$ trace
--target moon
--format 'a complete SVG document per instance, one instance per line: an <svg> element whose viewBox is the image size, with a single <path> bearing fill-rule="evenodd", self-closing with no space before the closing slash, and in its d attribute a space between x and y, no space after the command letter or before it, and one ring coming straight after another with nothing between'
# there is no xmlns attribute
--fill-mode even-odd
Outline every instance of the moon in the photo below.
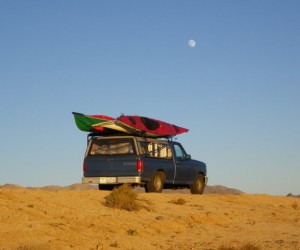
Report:
<svg viewBox="0 0 300 250"><path fill-rule="evenodd" d="M196 45L196 41L192 39L188 41L188 46L192 48L194 48Z"/></svg>

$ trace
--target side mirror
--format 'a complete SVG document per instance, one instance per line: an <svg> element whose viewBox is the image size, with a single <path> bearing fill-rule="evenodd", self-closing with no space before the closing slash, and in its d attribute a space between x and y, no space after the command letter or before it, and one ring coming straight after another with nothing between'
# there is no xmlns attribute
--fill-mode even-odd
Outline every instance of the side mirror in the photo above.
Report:
<svg viewBox="0 0 300 250"><path fill-rule="evenodd" d="M191 155L187 154L185 158L186 160L190 160L191 159Z"/></svg>

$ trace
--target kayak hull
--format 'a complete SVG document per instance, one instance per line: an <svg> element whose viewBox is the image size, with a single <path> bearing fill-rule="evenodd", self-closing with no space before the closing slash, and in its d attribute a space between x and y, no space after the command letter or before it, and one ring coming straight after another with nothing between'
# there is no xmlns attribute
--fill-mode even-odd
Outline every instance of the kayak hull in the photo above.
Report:
<svg viewBox="0 0 300 250"><path fill-rule="evenodd" d="M156 137L163 136L172 136L187 132L188 132L188 129L181 127L168 123L158 120L146 117L138 116L120 116L117 120L117 124L128 130L132 132L138 132L143 134L143 133L148 136Z"/></svg>
<svg viewBox="0 0 300 250"><path fill-rule="evenodd" d="M97 130L102 131L104 128L113 130L126 133L130 132L131 131L127 131L129 130L125 128L116 124L116 120L112 120L114 121L110 121L97 124L93 125L92 124L93 129Z"/></svg>

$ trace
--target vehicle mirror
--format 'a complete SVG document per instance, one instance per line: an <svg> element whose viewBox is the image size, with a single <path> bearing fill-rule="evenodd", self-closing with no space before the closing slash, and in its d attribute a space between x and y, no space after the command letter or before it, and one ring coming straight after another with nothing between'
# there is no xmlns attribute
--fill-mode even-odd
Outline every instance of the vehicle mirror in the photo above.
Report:
<svg viewBox="0 0 300 250"><path fill-rule="evenodd" d="M190 160L191 159L191 155L187 154L185 158L186 160Z"/></svg>

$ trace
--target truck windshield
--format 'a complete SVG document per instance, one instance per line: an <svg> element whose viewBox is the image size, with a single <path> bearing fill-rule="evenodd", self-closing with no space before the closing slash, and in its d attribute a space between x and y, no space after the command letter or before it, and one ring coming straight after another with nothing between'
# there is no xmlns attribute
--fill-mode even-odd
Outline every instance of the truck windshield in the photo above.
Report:
<svg viewBox="0 0 300 250"><path fill-rule="evenodd" d="M136 154L134 145L133 140L129 139L102 139L100 140L96 140L92 141L90 148L89 154L92 155L132 155Z"/></svg>

